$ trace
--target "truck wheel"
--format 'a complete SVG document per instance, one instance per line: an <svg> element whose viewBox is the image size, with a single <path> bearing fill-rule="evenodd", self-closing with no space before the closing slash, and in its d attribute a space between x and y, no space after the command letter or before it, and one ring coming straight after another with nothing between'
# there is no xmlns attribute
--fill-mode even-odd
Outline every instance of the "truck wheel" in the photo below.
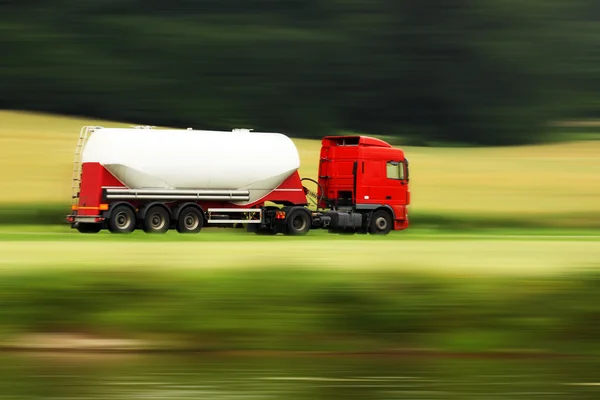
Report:
<svg viewBox="0 0 600 400"><path fill-rule="evenodd" d="M378 234L385 235L389 233L392 227L393 222L390 213L384 210L379 210L374 212L371 218L369 229L370 234Z"/></svg>
<svg viewBox="0 0 600 400"><path fill-rule="evenodd" d="M287 235L304 235L308 232L310 228L312 223L310 214L306 211L302 209L298 209L291 212L291 213L287 218L286 224L287 226Z"/></svg>
<svg viewBox="0 0 600 400"><path fill-rule="evenodd" d="M108 228L111 233L128 234L134 231L136 222L135 214L131 207L124 205L117 206L112 212L109 221Z"/></svg>
<svg viewBox="0 0 600 400"><path fill-rule="evenodd" d="M204 220L201 212L197 208L193 207L185 207L181 212L178 219L177 224L177 231L182 234L191 233L198 233L202 229Z"/></svg>
<svg viewBox="0 0 600 400"><path fill-rule="evenodd" d="M80 233L89 234L94 234L100 232L102 225L98 223L79 223L76 228Z"/></svg>
<svg viewBox="0 0 600 400"><path fill-rule="evenodd" d="M164 207L160 206L153 206L146 212L143 224L143 228L146 233L150 233L163 234L167 232L169 228L170 224L170 217L168 211Z"/></svg>

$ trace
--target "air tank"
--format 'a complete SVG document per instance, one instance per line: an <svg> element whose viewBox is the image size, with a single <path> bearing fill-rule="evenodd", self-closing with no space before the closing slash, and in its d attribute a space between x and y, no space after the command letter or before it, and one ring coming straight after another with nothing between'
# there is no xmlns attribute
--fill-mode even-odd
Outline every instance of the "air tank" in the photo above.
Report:
<svg viewBox="0 0 600 400"><path fill-rule="evenodd" d="M251 203L262 198L278 186L299 168L300 163L298 151L291 139L282 134L276 133L253 132L248 130L219 131L150 129L102 128L93 131L87 141L82 154L82 163L98 162L130 189L160 189L191 190L196 189L249 190Z"/></svg>

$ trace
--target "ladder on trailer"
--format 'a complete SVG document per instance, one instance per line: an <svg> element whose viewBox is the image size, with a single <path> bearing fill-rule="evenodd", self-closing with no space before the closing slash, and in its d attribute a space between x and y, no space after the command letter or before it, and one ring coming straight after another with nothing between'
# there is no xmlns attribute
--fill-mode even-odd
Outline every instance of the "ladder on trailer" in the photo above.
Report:
<svg viewBox="0 0 600 400"><path fill-rule="evenodd" d="M72 185L72 205L77 205L79 197L81 181L82 163L82 157L83 149L86 143L90 133L91 133L96 129L101 129L101 126L83 126L81 129L75 151L74 159L74 163Z"/></svg>

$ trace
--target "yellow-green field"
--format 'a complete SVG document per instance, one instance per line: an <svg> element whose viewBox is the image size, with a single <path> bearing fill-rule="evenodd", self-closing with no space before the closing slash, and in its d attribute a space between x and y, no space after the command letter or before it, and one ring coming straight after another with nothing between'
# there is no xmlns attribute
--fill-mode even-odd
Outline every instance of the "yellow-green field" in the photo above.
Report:
<svg viewBox="0 0 600 400"><path fill-rule="evenodd" d="M16 240L0 241L0 273L14 273L16 265L20 271L58 269L83 270L97 268L140 272L155 269L164 271L261 268L266 267L375 271L385 271L444 274L457 276L500 275L532 275L575 272L584 268L597 268L600 257L600 239L596 237L576 239L572 237L516 237L495 235L487 237L463 236L442 236L438 235L402 238L399 234L389 240L376 240L358 236L346 239L333 237L334 241L321 237L317 240L278 238L274 240L253 240L255 235L245 234L236 241L214 232L205 232L192 239L183 241L167 237L151 238L143 234L107 242L104 234L76 241L82 235L57 233L53 236L24 235ZM206 237L215 234L223 240L202 241Z"/></svg>
<svg viewBox="0 0 600 400"><path fill-rule="evenodd" d="M457 214L514 216L539 214L544 215L554 214L558 217L568 214L600 215L600 142L584 142L497 148L440 148L404 147L411 164L413 211L437 213L452 216ZM69 203L73 155L80 127L84 125L129 126L136 123L120 124L102 121L51 116L37 114L0 111L0 182L3 188L0 192L0 204L30 204ZM300 151L302 163L301 174L305 177L316 177L320 144L318 140L295 140Z"/></svg>

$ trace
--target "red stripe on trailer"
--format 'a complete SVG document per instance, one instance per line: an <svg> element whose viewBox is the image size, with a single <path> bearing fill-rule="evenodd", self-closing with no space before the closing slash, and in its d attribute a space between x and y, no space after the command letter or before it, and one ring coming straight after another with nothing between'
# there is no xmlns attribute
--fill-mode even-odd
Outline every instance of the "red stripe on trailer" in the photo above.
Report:
<svg viewBox="0 0 600 400"><path fill-rule="evenodd" d="M78 205L77 215L84 216L91 216L98 215L98 208L102 202L102 187L127 187L99 163L93 163L86 163L82 164L81 186ZM261 205L265 202L281 203L295 205L307 205L307 200L298 171L297 170L276 188L264 197L255 202L241 206L232 204L226 201L222 202L209 201L203 202L196 202L204 209L211 207L220 207L229 204L229 207L238 208L250 208Z"/></svg>
<svg viewBox="0 0 600 400"><path fill-rule="evenodd" d="M302 182L298 172L296 171L276 188L264 197L251 205L247 206L249 207L266 202L280 203L284 204L289 203L292 205L308 205L306 195L304 192Z"/></svg>
<svg viewBox="0 0 600 400"><path fill-rule="evenodd" d="M103 166L100 163L92 162L90 163L84 163L82 166L81 185L78 206L77 215L88 216L98 215L98 209L93 209L98 207L102 201L102 186L121 187L127 187L115 177Z"/></svg>

